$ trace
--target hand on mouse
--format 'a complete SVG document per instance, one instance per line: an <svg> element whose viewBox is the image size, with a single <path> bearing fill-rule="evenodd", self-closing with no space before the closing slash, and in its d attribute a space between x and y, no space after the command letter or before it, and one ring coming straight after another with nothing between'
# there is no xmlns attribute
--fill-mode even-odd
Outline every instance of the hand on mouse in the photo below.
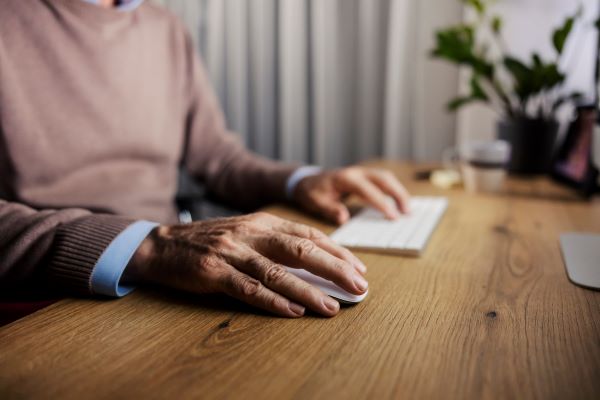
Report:
<svg viewBox="0 0 600 400"><path fill-rule="evenodd" d="M382 212L390 219L397 219L401 212L405 213L409 211L410 194L391 172L384 170L356 166L323 172L319 174L307 177L301 180L296 187L293 193L294 200L302 207L308 211L324 217L337 224L343 224L351 217L347 208L342 202L345 197L353 194L358 196L369 204ZM394 205L386 200L388 196L394 199Z"/></svg>
<svg viewBox="0 0 600 400"><path fill-rule="evenodd" d="M137 250L125 272L125 279L138 282L148 281L197 293L225 293L247 303L285 317L299 317L305 314L305 307L325 316L334 316L339 310L338 302L285 270L284 266L301 268L332 281L342 288L354 294L363 294L367 289L367 283L363 276L367 269L350 251L337 245L323 233L310 227L288 221L266 213L257 213L239 217L208 220L185 225L161 226L154 229Z"/></svg>

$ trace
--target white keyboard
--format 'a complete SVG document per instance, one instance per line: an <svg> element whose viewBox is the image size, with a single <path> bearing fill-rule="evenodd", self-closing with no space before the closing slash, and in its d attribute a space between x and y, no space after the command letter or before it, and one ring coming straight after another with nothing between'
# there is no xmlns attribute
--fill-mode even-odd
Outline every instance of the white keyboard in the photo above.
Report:
<svg viewBox="0 0 600 400"><path fill-rule="evenodd" d="M330 236L334 241L343 246L361 250L372 250L404 255L419 256L425 248L429 239L448 206L448 200L443 197L412 197L410 206L411 214L403 215L397 220L393 221L387 219L378 211L372 208L366 208L337 230Z"/></svg>

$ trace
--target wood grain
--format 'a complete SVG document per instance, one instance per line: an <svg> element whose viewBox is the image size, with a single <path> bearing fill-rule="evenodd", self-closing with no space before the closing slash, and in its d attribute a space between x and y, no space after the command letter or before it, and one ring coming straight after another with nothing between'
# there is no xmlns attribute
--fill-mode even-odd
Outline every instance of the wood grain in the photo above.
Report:
<svg viewBox="0 0 600 400"><path fill-rule="evenodd" d="M600 232L600 201L580 202L567 192L543 180L511 181L504 196L468 195L460 190L438 191L426 183L412 181L413 166L390 163L378 163L395 171L415 194L446 195L450 200L449 208L422 258L406 258L368 253L358 254L369 267L370 296L361 304L343 309L338 317L327 319L311 316L296 320L276 319L221 296L200 297L155 289L140 290L121 300L69 299L0 329L0 398L320 398L375 399L402 398L501 398L600 399L600 292L579 288L568 281L560 254L558 234L565 231ZM331 227L280 206L269 211L331 231Z"/></svg>

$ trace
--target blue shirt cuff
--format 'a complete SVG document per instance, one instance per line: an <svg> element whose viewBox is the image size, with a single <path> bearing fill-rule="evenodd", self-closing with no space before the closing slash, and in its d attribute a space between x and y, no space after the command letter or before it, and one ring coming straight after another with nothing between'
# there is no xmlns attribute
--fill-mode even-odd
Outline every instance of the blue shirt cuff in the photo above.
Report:
<svg viewBox="0 0 600 400"><path fill-rule="evenodd" d="M145 0L123 0L120 5L116 6L115 8L120 11L130 11L136 8L141 5L141 3ZM93 4L98 5L100 4L100 0L82 0L84 1Z"/></svg>
<svg viewBox="0 0 600 400"><path fill-rule="evenodd" d="M120 284L121 277L132 256L143 241L152 230L160 224L142 220L134 223L129 226L116 237L104 251L98 260L92 273L91 280L91 288L94 293L114 297L121 297L126 295L132 291L134 287Z"/></svg>
<svg viewBox="0 0 600 400"><path fill-rule="evenodd" d="M294 191L299 182L303 179L307 177L317 175L322 172L322 168L317 166L303 166L296 169L290 176L287 180L286 185L286 196L288 200L292 200Z"/></svg>

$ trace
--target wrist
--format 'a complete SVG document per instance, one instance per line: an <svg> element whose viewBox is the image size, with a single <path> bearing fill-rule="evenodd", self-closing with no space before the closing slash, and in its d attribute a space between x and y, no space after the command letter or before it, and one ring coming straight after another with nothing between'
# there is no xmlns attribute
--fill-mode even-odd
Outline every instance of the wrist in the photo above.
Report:
<svg viewBox="0 0 600 400"><path fill-rule="evenodd" d="M157 226L151 231L136 250L125 270L123 274L123 278L124 282L140 282L146 280L148 267L152 264L152 261L155 257L156 241L157 233L161 227Z"/></svg>
<svg viewBox="0 0 600 400"><path fill-rule="evenodd" d="M300 206L304 206L309 193L311 192L311 188L314 186L314 182L316 178L315 174L310 176L307 176L298 182L290 199L294 203Z"/></svg>
<svg viewBox="0 0 600 400"><path fill-rule="evenodd" d="M318 175L323 171L321 167L315 166L304 166L296 169L288 178L286 184L286 196L288 200L293 201L295 198L295 193L296 193L299 185L309 177L313 176Z"/></svg>

